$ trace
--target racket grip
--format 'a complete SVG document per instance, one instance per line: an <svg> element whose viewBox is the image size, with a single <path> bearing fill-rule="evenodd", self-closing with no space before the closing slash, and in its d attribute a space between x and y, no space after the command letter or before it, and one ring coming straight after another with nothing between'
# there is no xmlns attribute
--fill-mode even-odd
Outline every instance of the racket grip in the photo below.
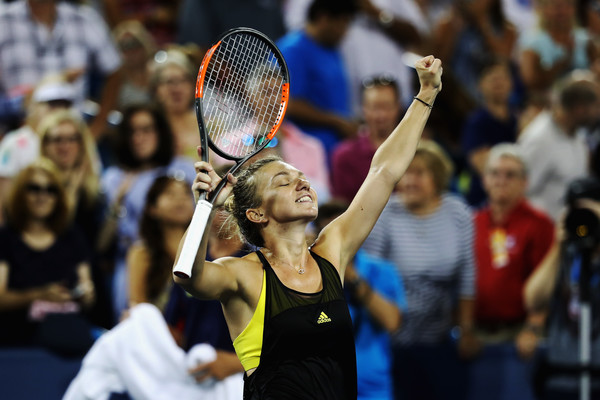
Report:
<svg viewBox="0 0 600 400"><path fill-rule="evenodd" d="M198 201L181 250L178 260L173 269L173 274L180 278L188 279L191 277L193 265L209 219L212 208L212 204L205 200Z"/></svg>

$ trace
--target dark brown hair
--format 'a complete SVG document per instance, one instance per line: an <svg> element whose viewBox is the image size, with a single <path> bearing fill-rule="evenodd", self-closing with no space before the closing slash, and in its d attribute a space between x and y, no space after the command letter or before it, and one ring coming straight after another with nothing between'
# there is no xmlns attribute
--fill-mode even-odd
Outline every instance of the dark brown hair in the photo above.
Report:
<svg viewBox="0 0 600 400"><path fill-rule="evenodd" d="M187 187L186 183L172 177L164 176L159 176L155 180L147 192L145 204L140 221L139 233L149 255L150 264L147 275L147 285L148 291L147 295L149 299L156 299L161 293L171 276L172 266L174 261L167 251L165 245L166 241L164 235L161 223L157 218L152 215L152 208L155 207L159 198L167 189L173 183L183 184Z"/></svg>
<svg viewBox="0 0 600 400"><path fill-rule="evenodd" d="M175 155L174 138L171 128L166 118L161 110L156 107L145 104L136 104L128 107L124 110L122 121L118 127L117 134L114 139L114 149L118 164L128 169L134 169L141 166L142 161L136 159L132 150L131 138L133 134L131 123L133 116L141 112L145 112L151 115L158 138L158 143L156 152L151 158L150 163L154 166L168 166Z"/></svg>

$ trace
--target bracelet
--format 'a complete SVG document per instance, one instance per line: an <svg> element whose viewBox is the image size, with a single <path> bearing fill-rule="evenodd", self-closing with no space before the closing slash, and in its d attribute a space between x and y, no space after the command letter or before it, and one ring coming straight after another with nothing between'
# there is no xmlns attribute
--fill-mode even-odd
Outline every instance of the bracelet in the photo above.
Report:
<svg viewBox="0 0 600 400"><path fill-rule="evenodd" d="M433 105L428 103L421 99L416 96L414 96L413 99L418 101L425 105L426 106L430 109L434 108L433 107Z"/></svg>

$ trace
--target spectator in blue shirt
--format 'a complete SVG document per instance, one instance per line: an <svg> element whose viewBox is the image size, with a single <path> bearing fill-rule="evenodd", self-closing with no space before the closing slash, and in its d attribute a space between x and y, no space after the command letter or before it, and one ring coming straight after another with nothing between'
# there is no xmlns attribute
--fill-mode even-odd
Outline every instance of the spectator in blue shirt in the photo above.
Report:
<svg viewBox="0 0 600 400"><path fill-rule="evenodd" d="M347 268L344 278L345 293L353 323L357 364L357 376L358 400L392 400L394 397L392 377L392 360L390 335L401 327L402 309L406 307L406 301L402 281L393 263L359 250L351 263ZM319 207L319 215L315 221L315 227L318 231L347 208L344 202L331 201Z"/></svg>
<svg viewBox="0 0 600 400"><path fill-rule="evenodd" d="M350 94L347 81L347 75L342 56L338 47L348 28L356 9L354 3L343 0L314 0L310 6L305 27L301 30L291 32L281 38L277 43L286 60L292 81L287 116L305 132L319 138L323 143L329 156L337 143L344 137L352 137L356 134L357 126L351 118Z"/></svg>

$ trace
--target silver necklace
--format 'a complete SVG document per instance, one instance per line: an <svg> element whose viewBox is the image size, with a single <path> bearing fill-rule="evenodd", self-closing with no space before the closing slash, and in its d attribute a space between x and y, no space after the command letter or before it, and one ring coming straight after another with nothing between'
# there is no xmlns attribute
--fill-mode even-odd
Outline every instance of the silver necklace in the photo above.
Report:
<svg viewBox="0 0 600 400"><path fill-rule="evenodd" d="M276 256L269 250L269 257L276 260L280 263L286 264L287 265L301 275L305 273L306 272L305 267L307 259L306 252L304 255L304 259L302 264L297 266L295 266L289 262L285 261L280 258Z"/></svg>

